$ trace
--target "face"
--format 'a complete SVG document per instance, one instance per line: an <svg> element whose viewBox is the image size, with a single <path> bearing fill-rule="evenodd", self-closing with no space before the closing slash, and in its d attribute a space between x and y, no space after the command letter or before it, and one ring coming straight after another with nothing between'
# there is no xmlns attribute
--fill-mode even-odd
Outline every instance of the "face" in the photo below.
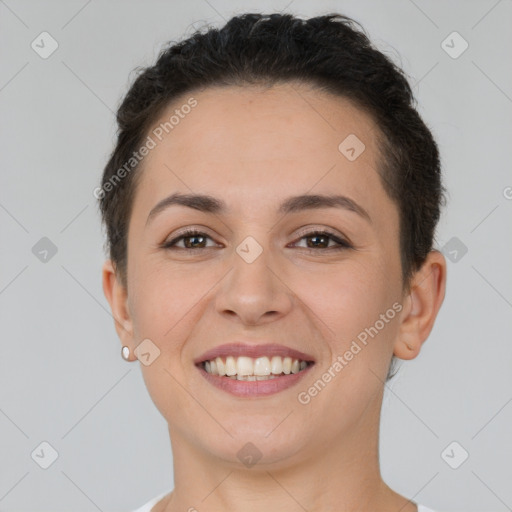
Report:
<svg viewBox="0 0 512 512"><path fill-rule="evenodd" d="M246 442L252 442L262 454L261 462L285 463L316 454L338 439L356 439L364 424L375 424L375 413L399 332L403 297L399 244L399 216L396 204L386 195L378 173L377 128L371 119L347 100L297 85L286 84L267 88L212 88L192 95L198 104L167 133L146 156L134 200L128 235L128 253L125 340L133 349L146 338L161 352L149 366L140 364L150 396L168 423L172 435L186 441L199 452L239 464L237 453ZM222 351L224 364L228 353L271 358L298 350L309 363L303 372L268 380L240 381L214 375L215 383L231 381L219 388L197 363L208 352L224 344L246 343L239 353L234 347ZM173 194L201 194L215 197L224 207L213 212L176 203L160 203ZM294 196L343 196L336 203L295 201L295 208L279 209ZM154 127L169 119L175 110L187 102L188 96L171 105ZM179 239L186 227L201 233Z"/></svg>

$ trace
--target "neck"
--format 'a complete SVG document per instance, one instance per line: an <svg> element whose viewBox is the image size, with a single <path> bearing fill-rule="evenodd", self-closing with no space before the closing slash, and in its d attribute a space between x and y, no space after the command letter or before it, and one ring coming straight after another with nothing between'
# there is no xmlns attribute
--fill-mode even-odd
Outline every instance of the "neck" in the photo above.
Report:
<svg viewBox="0 0 512 512"><path fill-rule="evenodd" d="M328 443L322 442L322 435L315 436L314 444L284 461L265 464L258 463L251 467L241 469L239 464L207 454L178 431L169 428L174 460L174 490L164 508L165 512L190 511L214 511L243 510L247 512L260 512L264 510L300 511L317 512L328 510L368 512L378 510L384 512L399 509L403 512L416 512L416 506L390 489L383 481L380 474L378 455L378 432L381 396L377 404L367 408L360 422L334 442Z"/></svg>

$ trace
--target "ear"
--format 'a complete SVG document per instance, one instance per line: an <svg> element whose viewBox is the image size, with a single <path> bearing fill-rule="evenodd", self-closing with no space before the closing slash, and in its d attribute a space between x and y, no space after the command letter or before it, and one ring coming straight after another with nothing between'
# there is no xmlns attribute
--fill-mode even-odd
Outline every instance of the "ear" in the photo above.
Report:
<svg viewBox="0 0 512 512"><path fill-rule="evenodd" d="M122 343L130 348L130 353L133 354L135 348L133 340L133 325L131 315L128 307L127 294L127 290L121 281L111 260L106 260L103 265L102 272L103 291L110 305L115 324L116 331Z"/></svg>
<svg viewBox="0 0 512 512"><path fill-rule="evenodd" d="M434 250L429 253L423 265L413 276L409 290L403 301L404 306L401 317L401 323L398 335L394 345L394 355L401 359L409 360L414 358L419 354L422 344L428 337L433 327L435 319L444 299L446 283L446 260L441 252Z"/></svg>

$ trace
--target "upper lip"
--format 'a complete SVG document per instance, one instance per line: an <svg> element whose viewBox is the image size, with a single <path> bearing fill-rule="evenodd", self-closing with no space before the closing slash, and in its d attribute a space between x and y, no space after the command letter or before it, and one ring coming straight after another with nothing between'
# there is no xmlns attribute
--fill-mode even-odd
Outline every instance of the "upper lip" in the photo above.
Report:
<svg viewBox="0 0 512 512"><path fill-rule="evenodd" d="M205 352L194 360L194 364L198 364L209 360L213 360L218 357L223 357L232 356L236 357L243 356L254 358L265 356L274 356L289 357L309 362L314 362L314 358L310 355L304 353L295 349L290 348L283 345L273 343L263 344L252 344L245 342L233 342L215 347Z"/></svg>

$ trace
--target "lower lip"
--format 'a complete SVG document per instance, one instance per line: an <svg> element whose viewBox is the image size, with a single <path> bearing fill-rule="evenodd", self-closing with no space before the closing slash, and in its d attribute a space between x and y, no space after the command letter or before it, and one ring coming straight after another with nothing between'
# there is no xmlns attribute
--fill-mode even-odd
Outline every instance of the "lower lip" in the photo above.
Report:
<svg viewBox="0 0 512 512"><path fill-rule="evenodd" d="M284 375L273 379L257 381L241 381L222 376L210 374L200 366L196 366L203 376L209 383L226 392L239 397L255 397L268 396L279 392L291 387L300 381L309 371L314 366L310 363L306 368L295 374Z"/></svg>

